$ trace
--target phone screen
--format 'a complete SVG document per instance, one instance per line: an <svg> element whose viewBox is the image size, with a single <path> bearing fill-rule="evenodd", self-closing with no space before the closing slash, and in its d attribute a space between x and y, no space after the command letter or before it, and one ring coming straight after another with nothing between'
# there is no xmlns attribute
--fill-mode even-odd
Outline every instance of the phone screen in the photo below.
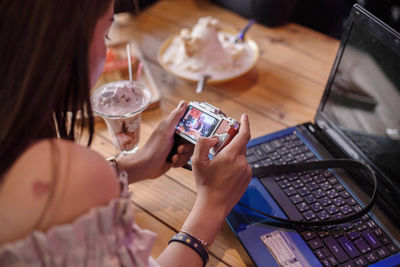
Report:
<svg viewBox="0 0 400 267"><path fill-rule="evenodd" d="M189 106L184 116L180 121L176 127L177 131L183 134L196 142L199 137L209 137L213 133L220 120L190 105Z"/></svg>

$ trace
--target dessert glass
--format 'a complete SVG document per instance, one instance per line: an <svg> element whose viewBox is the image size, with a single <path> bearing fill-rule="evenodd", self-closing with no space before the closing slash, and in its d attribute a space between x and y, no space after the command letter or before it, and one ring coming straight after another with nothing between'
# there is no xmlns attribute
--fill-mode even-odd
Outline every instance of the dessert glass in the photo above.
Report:
<svg viewBox="0 0 400 267"><path fill-rule="evenodd" d="M126 80L121 80L104 84L96 89L91 96L91 101L93 112L103 118L107 126L110 135L115 146L123 153L127 154L136 152L139 146L141 118L141 114L149 104L151 99L151 94L149 89L143 84L138 82Z"/></svg>

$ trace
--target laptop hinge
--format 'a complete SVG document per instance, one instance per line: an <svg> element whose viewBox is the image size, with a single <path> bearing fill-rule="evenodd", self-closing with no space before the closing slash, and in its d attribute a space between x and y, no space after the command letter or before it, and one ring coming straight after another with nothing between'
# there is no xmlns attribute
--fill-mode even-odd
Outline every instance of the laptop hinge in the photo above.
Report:
<svg viewBox="0 0 400 267"><path fill-rule="evenodd" d="M325 122L326 121L321 120L317 120L316 122L318 126L322 130L323 130L326 135L331 139L350 157L356 160L361 160L361 159L357 152L346 142L342 136Z"/></svg>

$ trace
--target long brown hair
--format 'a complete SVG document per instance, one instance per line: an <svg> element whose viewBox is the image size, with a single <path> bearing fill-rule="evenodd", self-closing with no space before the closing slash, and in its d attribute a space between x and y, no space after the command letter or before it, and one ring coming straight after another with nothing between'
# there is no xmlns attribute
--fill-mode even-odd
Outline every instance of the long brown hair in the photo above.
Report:
<svg viewBox="0 0 400 267"><path fill-rule="evenodd" d="M113 0L36 0L32 1L18 0L2 0L0 4L0 83L0 183L5 173L16 159L29 145L38 140L45 138L59 137L71 140L75 140L77 133L87 127L89 134L88 146L90 144L94 129L93 119L89 97L90 85L89 68L89 47L97 20L104 14ZM76 116L81 112L87 114L87 119L78 120ZM73 114L68 120L68 113Z"/></svg>

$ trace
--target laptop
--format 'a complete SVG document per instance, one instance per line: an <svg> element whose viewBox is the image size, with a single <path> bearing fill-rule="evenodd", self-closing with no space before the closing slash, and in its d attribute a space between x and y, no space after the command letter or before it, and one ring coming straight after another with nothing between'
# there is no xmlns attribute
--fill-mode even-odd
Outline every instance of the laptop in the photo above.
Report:
<svg viewBox="0 0 400 267"><path fill-rule="evenodd" d="M377 202L369 213L354 221L322 228L290 229L274 224L274 220L268 218L239 204L235 206L228 216L227 221L256 266L400 266L399 240L400 224L400 34L358 5L354 5L344 34L323 96L313 123L309 122L250 140L247 153L248 162L254 167L314 161L337 158L347 158L357 160L370 165L375 172L378 180L378 193ZM252 208L275 216L296 220L310 221L335 219L356 213L364 206L373 189L373 180L360 171L346 171L339 169L328 169L253 178L240 202Z"/></svg>

